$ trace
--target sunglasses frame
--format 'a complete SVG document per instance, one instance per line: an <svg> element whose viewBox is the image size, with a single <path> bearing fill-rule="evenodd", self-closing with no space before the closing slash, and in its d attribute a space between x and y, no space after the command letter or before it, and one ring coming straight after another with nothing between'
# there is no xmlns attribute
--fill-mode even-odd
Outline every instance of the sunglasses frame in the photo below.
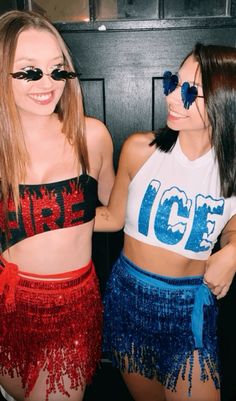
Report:
<svg viewBox="0 0 236 401"><path fill-rule="evenodd" d="M11 76L15 79L23 80L21 79L23 79L27 81L27 82L32 81L36 81L40 80L43 76L44 75L51 77L53 80L58 81L77 78L78 74L72 71L68 71L57 68L55 68L52 72L48 74L43 72L40 68L33 68L27 70L17 71L14 73L10 73Z"/></svg>
<svg viewBox="0 0 236 401"><path fill-rule="evenodd" d="M178 75L174 74L173 74L169 71L165 71L163 75L163 86L164 94L167 96L174 91L177 87L178 86L181 86L181 98L185 109L189 109L189 107L193 104L197 97L202 98L204 98L204 96L198 95L198 90L196 86L195 85L189 86L191 85L187 82L183 82L183 84L179 85L179 80ZM169 81L169 83L168 88L165 82ZM171 82L172 83L172 87L170 87Z"/></svg>

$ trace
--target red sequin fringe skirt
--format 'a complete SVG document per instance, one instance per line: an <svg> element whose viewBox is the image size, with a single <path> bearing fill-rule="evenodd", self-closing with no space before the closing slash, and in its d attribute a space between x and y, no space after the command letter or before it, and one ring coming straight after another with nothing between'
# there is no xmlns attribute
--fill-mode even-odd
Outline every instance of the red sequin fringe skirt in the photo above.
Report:
<svg viewBox="0 0 236 401"><path fill-rule="evenodd" d="M47 401L50 393L61 393L69 397L69 390L64 384L64 377L69 377L70 389L77 389L90 382L101 356L102 307L98 281L92 262L84 268L54 276L39 276L44 278L53 277L48 280L40 280L35 277L18 274L18 282L15 289L15 303L14 308L6 308L6 301L4 291L0 298L0 374L7 374L13 377L18 376L22 377L22 386L25 390L25 397L29 396L42 370L47 372L46 394L44 399ZM60 280L54 278L61 276Z"/></svg>

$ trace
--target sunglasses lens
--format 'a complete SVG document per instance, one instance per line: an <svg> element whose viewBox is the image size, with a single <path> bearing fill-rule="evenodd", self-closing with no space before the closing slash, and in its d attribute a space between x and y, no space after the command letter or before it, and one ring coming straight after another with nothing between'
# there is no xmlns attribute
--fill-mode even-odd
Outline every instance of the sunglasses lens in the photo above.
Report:
<svg viewBox="0 0 236 401"><path fill-rule="evenodd" d="M39 69L35 68L36 69L33 69L25 71L20 71L13 73L11 73L12 77L16 79L23 79L29 81L35 81L39 80L43 76L43 72Z"/></svg>
<svg viewBox="0 0 236 401"><path fill-rule="evenodd" d="M69 72L65 70L55 69L54 69L51 74L51 76L54 80L58 81L61 80L72 79L76 77L77 75L77 74L73 72Z"/></svg>
<svg viewBox="0 0 236 401"><path fill-rule="evenodd" d="M184 82L181 87L181 95L184 106L187 110L192 105L195 100L197 96L197 90L196 86L190 86L188 82Z"/></svg>
<svg viewBox="0 0 236 401"><path fill-rule="evenodd" d="M28 81L36 81L41 79L43 75L43 73L41 69L35 68L36 69L31 69L27 71L25 71L26 76L25 76L24 80L25 79Z"/></svg>
<svg viewBox="0 0 236 401"><path fill-rule="evenodd" d="M64 80L67 78L67 71L59 69L54 69L51 73L51 78L57 81Z"/></svg>
<svg viewBox="0 0 236 401"><path fill-rule="evenodd" d="M178 76L176 75L171 75L173 74L169 71L166 71L163 75L163 85L164 93L166 96L175 90L178 84Z"/></svg>

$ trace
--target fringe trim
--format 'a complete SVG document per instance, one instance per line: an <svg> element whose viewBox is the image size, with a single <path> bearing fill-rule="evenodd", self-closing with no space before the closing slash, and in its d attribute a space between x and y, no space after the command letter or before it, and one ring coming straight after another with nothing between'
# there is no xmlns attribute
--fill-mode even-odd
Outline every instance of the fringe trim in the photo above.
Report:
<svg viewBox="0 0 236 401"><path fill-rule="evenodd" d="M22 385L25 390L25 397L29 396L42 370L48 373L47 377L45 401L49 401L49 394L58 392L69 397L69 391L64 382L64 376L68 376L70 383L70 389L78 389L91 381L101 357L102 306L98 282L94 269L90 267L83 276L69 280L46 282L21 278L15 292L16 308L10 312L6 308L4 295L0 296L0 358L1 364L0 371L2 375L7 374L13 377L17 376L22 378Z"/></svg>
<svg viewBox="0 0 236 401"><path fill-rule="evenodd" d="M179 377L188 381L188 396L191 397L192 383L192 378L194 362L194 351L177 354L173 355L173 362L170 369L168 364L168 372L164 373L158 369L158 357L155 353L155 350L151 349L140 348L139 350L135 349L132 350L132 354L118 352L113 349L112 356L112 365L123 372L128 371L128 373L138 373L150 379L156 378L164 387L174 392L176 391L176 388ZM216 364L214 359L206 350L200 349L198 350L198 358L201 370L200 375L200 379L202 382L206 382L211 379L214 383L216 389L220 389L220 382ZM153 368L154 361L156 361L157 367ZM187 365L189 362L189 368L187 372ZM144 359L145 364L141 363Z"/></svg>

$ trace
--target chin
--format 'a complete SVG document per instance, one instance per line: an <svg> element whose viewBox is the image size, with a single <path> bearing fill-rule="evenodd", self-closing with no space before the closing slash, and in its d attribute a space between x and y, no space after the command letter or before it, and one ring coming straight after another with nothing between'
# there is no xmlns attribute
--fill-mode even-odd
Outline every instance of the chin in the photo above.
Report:
<svg viewBox="0 0 236 401"><path fill-rule="evenodd" d="M34 108L34 109L30 112L36 116L49 116L55 112L56 106L51 104L52 105L45 105Z"/></svg>
<svg viewBox="0 0 236 401"><path fill-rule="evenodd" d="M178 125L178 123L167 120L167 126L171 129L175 131L179 131L181 128L179 123Z"/></svg>

